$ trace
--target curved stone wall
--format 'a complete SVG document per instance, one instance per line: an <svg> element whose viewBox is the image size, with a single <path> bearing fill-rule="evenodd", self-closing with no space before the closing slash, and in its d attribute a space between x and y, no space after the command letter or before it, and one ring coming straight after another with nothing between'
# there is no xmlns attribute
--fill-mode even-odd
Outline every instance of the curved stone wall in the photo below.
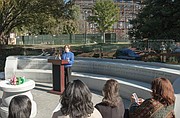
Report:
<svg viewBox="0 0 180 118"><path fill-rule="evenodd" d="M140 61L121 60L113 59L95 59L81 58L77 58L74 65L73 66L73 71L77 72L81 72L98 74L107 75L111 76L120 77L128 79L140 81L144 82L151 83L152 79L159 77L163 77L167 78L173 83L180 75L180 71L173 68L175 66L169 65L169 68L167 64L156 65L158 64L156 63L148 63ZM180 70L180 66L177 66L176 68L178 67Z"/></svg>
<svg viewBox="0 0 180 118"><path fill-rule="evenodd" d="M180 106L180 100L179 96L180 92L180 88L178 86L180 83L179 79L180 75L180 65L174 65L158 63L127 60L111 59L89 58L75 58L75 62L72 68L74 73L72 75L74 79L81 79L92 89L100 91L102 88L106 80L111 79L115 79L119 82L121 87L121 91L120 91L122 96L128 99L133 92L137 92L139 96L145 98L150 97L150 84L153 79L157 77L163 77L167 78L171 81L174 86L176 98L175 112ZM49 62L48 64L46 59L54 57L40 57L20 56L11 56L7 57L5 69L5 79L8 79L14 75L19 76L24 76L35 81L48 82L52 82L52 66ZM177 111L175 116L180 116Z"/></svg>

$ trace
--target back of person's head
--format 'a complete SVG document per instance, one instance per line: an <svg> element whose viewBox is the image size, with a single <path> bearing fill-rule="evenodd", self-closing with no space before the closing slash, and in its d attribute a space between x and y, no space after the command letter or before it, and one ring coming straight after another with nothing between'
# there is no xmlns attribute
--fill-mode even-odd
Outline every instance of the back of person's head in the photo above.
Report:
<svg viewBox="0 0 180 118"><path fill-rule="evenodd" d="M9 106L9 113L8 118L30 118L31 110L31 102L29 98L30 97L28 97L25 95L18 95L20 96L16 96L13 98L12 99Z"/></svg>
<svg viewBox="0 0 180 118"><path fill-rule="evenodd" d="M70 45L64 45L64 50L66 48L70 49L71 48Z"/></svg>
<svg viewBox="0 0 180 118"><path fill-rule="evenodd" d="M64 115L68 115L73 118L85 118L92 114L94 109L93 104L91 100L92 100L92 95L89 89L86 84L79 80L75 80L73 81L68 83L66 88L62 95L61 100L62 108L61 106L61 111Z"/></svg>
<svg viewBox="0 0 180 118"><path fill-rule="evenodd" d="M152 81L151 86L152 91L152 95L154 99L159 101L160 102L165 105L169 105L174 104L175 101L174 90L171 83L168 79L164 78L160 78L162 77L158 78L157 78Z"/></svg>
<svg viewBox="0 0 180 118"><path fill-rule="evenodd" d="M102 101L108 105L114 107L118 106L119 101L120 103L120 98L119 94L120 86L118 82L116 80L110 79L111 80L107 80L104 86L103 91L103 95L104 97Z"/></svg>
<svg viewBox="0 0 180 118"><path fill-rule="evenodd" d="M55 51L55 48L51 48L52 51Z"/></svg>

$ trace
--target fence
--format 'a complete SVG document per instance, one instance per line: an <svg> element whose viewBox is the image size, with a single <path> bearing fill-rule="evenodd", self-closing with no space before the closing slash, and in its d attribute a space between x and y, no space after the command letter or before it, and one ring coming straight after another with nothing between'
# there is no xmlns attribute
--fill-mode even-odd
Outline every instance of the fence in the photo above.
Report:
<svg viewBox="0 0 180 118"><path fill-rule="evenodd" d="M42 35L30 36L26 36L16 37L16 44L23 44L27 45L36 44L51 44L56 45L73 44L85 44L85 42L90 43L102 43L103 41L101 37L101 34L86 34L86 37L85 34L63 34L61 35ZM105 36L106 42L109 43L115 43L116 41L116 34L114 33L107 33Z"/></svg>
<svg viewBox="0 0 180 118"><path fill-rule="evenodd" d="M135 47L141 50L143 50L147 49L147 51L150 47L152 50L160 51L160 49L163 43L164 46L165 45L166 50L172 50L171 47L172 49L174 44L175 46L175 40L169 39L160 39L162 40L158 39L154 39L156 40L143 40L132 42L133 47Z"/></svg>
<svg viewBox="0 0 180 118"><path fill-rule="evenodd" d="M168 62L175 64L176 64L180 63L180 53L159 53L161 54L153 53L155 54L151 53L153 54L147 54L143 55L143 59L141 60L145 61L149 61L160 62L165 62L170 63Z"/></svg>

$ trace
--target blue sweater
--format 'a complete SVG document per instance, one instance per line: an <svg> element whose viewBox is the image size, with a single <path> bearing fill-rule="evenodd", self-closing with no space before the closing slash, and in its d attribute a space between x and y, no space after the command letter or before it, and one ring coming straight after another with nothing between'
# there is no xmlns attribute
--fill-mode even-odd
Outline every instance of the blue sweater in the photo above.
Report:
<svg viewBox="0 0 180 118"><path fill-rule="evenodd" d="M66 67L64 68L71 67L74 62L74 53L70 52L64 52L62 55L61 59L64 60L68 60L69 62L70 63L63 65Z"/></svg>

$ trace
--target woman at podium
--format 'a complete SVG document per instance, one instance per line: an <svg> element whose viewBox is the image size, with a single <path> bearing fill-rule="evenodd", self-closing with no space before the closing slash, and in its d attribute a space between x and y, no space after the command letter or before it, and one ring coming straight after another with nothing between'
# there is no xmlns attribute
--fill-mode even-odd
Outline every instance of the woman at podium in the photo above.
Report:
<svg viewBox="0 0 180 118"><path fill-rule="evenodd" d="M74 52L73 54L70 50L70 45L65 45L64 47L64 51L61 58L63 60L68 60L68 64L66 64L64 65L65 79L65 87L69 81L69 80L71 76L72 69L71 68L74 62Z"/></svg>

